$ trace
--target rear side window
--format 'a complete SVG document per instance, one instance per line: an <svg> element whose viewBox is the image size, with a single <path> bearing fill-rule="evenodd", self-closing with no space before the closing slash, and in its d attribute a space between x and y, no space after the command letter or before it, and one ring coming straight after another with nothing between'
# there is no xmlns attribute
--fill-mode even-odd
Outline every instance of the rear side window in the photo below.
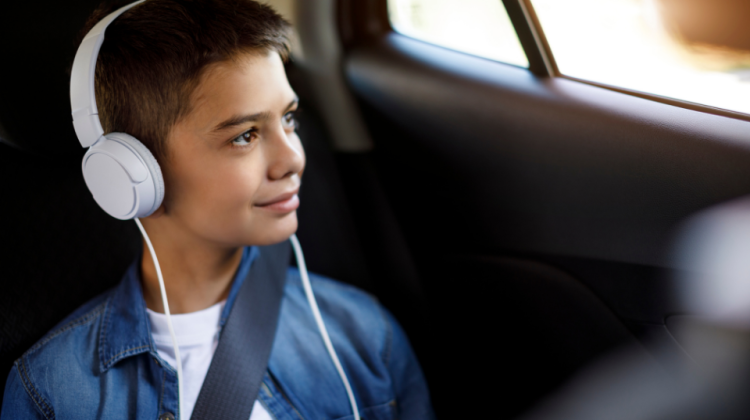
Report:
<svg viewBox="0 0 750 420"><path fill-rule="evenodd" d="M750 1L622 0L531 0L558 67L561 74L571 77L750 114L750 36L746 36L750 11Z"/></svg>
<svg viewBox="0 0 750 420"><path fill-rule="evenodd" d="M388 7L391 23L395 30L405 35L448 48L499 61L524 67L528 67L527 59L501 0L388 0Z"/></svg>

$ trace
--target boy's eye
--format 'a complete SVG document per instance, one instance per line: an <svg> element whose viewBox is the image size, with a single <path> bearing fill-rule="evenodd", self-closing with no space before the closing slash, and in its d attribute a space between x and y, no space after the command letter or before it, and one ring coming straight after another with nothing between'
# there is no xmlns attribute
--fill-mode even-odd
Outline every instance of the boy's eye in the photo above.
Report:
<svg viewBox="0 0 750 420"><path fill-rule="evenodd" d="M238 146L242 146L250 144L257 136L255 127L252 129L247 131L238 136L232 140L232 144Z"/></svg>
<svg viewBox="0 0 750 420"><path fill-rule="evenodd" d="M295 116L295 115L297 111L295 110L296 111L291 111L285 114L282 119L282 122L286 128L289 128L296 129L297 122Z"/></svg>

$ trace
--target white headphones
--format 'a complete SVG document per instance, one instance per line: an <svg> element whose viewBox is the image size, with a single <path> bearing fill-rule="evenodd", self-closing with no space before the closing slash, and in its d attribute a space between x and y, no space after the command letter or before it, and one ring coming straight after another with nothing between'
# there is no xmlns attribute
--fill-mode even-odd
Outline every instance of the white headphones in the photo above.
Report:
<svg viewBox="0 0 750 420"><path fill-rule="evenodd" d="M154 212L161 205L164 195L164 185L160 166L150 151L137 139L127 133L109 133L105 137L98 115L95 93L95 73L97 57L104 38L106 27L122 13L146 0L140 0L123 7L110 14L94 26L84 38L77 51L72 68L70 89L73 123L78 138L82 146L89 148L83 159L82 169L85 182L99 206L112 216L122 220L144 217Z"/></svg>

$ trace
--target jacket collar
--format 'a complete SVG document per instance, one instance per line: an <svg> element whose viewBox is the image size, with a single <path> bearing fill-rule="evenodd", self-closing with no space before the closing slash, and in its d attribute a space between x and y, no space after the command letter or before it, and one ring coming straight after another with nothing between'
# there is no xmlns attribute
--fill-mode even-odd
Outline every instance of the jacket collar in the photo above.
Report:
<svg viewBox="0 0 750 420"><path fill-rule="evenodd" d="M141 260L139 256L128 268L122 280L113 290L109 298L104 312L102 325L99 335L99 346L100 368L103 373L124 358L148 352L157 357L156 349L151 336L151 329L141 285L140 274ZM239 290L246 277L253 262L259 254L257 247L246 247L243 251L243 255L231 287L220 321L220 326L224 326L228 317Z"/></svg>

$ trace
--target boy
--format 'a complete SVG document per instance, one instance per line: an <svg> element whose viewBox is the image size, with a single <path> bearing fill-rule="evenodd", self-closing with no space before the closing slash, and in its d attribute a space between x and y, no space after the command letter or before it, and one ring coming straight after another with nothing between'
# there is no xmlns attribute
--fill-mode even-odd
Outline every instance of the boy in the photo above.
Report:
<svg viewBox="0 0 750 420"><path fill-rule="evenodd" d="M182 356L184 413L179 412L175 357L167 329L154 263L145 249L117 287L89 302L70 315L15 362L6 384L1 419L51 418L189 418L218 343L219 334L246 273L258 254L255 246L284 242L297 228L298 191L306 159L295 129L296 97L288 82L282 65L288 54L287 23L268 7L249 0L149 0L126 11L109 26L97 62L95 91L104 132L126 132L141 140L158 159L164 178L166 195L159 209L141 221L152 241L161 265L179 347ZM363 419L429 418L433 416L423 376L399 324L371 297L354 288L315 276L312 283L334 344L353 389ZM280 316L266 375L252 411L251 419L338 418L351 415L348 398L317 333L296 270L288 270ZM97 9L87 24L84 34L115 7Z"/></svg>

